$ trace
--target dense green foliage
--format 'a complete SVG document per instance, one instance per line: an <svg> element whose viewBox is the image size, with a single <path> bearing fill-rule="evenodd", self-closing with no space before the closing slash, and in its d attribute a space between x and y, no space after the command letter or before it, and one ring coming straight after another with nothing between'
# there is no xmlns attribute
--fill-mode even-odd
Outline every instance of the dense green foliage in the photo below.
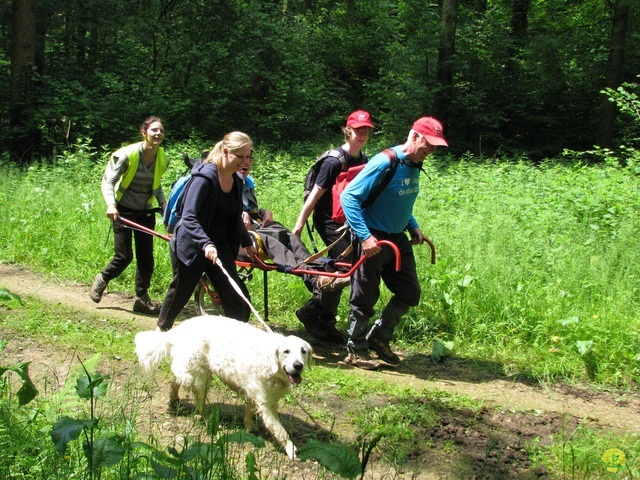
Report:
<svg viewBox="0 0 640 480"><path fill-rule="evenodd" d="M214 383L208 396L213 405L206 424L196 415L163 415L160 428L157 403L148 401L158 387L153 381L150 385L135 365L132 343L138 324L127 320L109 319L34 299L0 295L0 353L6 347L16 353L16 345L47 345L47 354L73 352L78 360L65 362L66 374L46 362L34 361L33 378L39 389L24 402L20 391L34 391L27 363L9 366L0 361L0 478L42 480L78 478L97 479L172 478L293 478L290 472L309 468L310 461L293 467L279 450L268 447L270 443L241 430L240 422L220 413L229 399L227 390ZM305 375L305 381L286 402L302 402L305 414L316 422L298 437L300 459L316 458L322 466L306 478L354 478L359 466L358 450L375 450L366 471L389 464L406 473L416 468L418 473L436 457L450 462L451 478L469 478L472 453L461 446L440 442L427 434L444 421L473 416L469 426L473 433L486 419L488 408L476 399L435 389L418 389L377 378L355 375L351 370L320 364ZM554 438L540 438L526 448L532 465L545 465L550 475L562 478L600 478L602 453L613 446L628 455L624 473L630 478L637 478L640 441L637 435L580 428L576 430L567 427L554 433ZM336 414L351 426L348 432L332 428L331 434L319 426L334 425ZM489 453L506 446L496 431L491 443L487 447ZM327 408L327 398L342 398L341 410ZM491 478L499 478L491 468L487 469ZM511 464L500 470L514 472ZM159 372L158 381L166 378Z"/></svg>
<svg viewBox="0 0 640 480"><path fill-rule="evenodd" d="M25 116L32 124L10 129L8 116L0 117L0 145L5 153L12 137L35 130L31 143L38 159L90 137L92 144L115 146L136 136L136 127L149 113L165 118L169 138L182 142L192 137L213 141L229 130L240 129L280 150L300 141L322 142L335 135L348 112L359 107L370 110L378 127L376 134L388 141L404 134L418 115L445 114L445 131L454 151L484 153L526 151L532 159L556 154L564 148L592 148L598 128L600 93L605 84L614 2L599 0L464 1L458 5L454 56L446 63L453 73L450 86L439 83L442 2L361 0L190 0L142 2L130 0L37 0L37 50L33 74L34 102ZM0 78L2 111L10 111L10 77L11 1L0 1ZM640 70L639 3L628 1L629 15L622 80L632 82ZM627 140L628 118L620 120L619 139ZM446 112L435 112L436 98L446 98ZM520 29L513 26L520 12L523 16ZM527 5L526 11L517 12L518 5Z"/></svg>
<svg viewBox="0 0 640 480"><path fill-rule="evenodd" d="M408 349L430 352L434 340L454 342L453 354L495 362L496 369L542 379L591 380L604 385L637 385L640 373L640 358L636 349L640 335L638 293L640 266L638 238L640 199L637 184L640 156L628 157L624 167L614 158L598 166L586 166L571 158L570 163L550 162L536 166L526 161L499 159L481 161L469 155L458 162L447 156L438 156L427 164L430 181L423 178L415 214L424 231L436 243L437 263L430 266L428 248L415 248L423 289L421 305L411 311L398 331L398 340ZM111 256L111 241L106 241L108 224L99 190L104 154L92 168L86 158L91 152L78 146L52 166L33 165L26 174L5 165L0 178L0 260L23 264L41 272L88 283ZM292 226L301 204L302 179L306 169L296 167L289 154L257 150L254 169L261 203L275 212L275 218ZM278 321L299 327L291 311L306 300L308 294L298 278L271 272L270 277L270 315ZM152 283L153 295L161 298L171 275L166 242L158 240L156 250L157 270ZM134 268L129 269L109 287L126 291L132 290ZM257 309L262 306L260 274L249 283ZM166 189L182 168L177 160L165 178ZM344 298L340 314L343 327L348 307ZM169 149L170 158L179 159L179 149Z"/></svg>

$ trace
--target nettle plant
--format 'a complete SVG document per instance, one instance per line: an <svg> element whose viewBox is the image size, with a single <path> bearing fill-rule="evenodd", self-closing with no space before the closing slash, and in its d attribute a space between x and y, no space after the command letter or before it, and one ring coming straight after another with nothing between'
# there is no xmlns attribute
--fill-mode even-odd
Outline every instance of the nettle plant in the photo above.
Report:
<svg viewBox="0 0 640 480"><path fill-rule="evenodd" d="M212 409L207 422L208 432L213 442L191 441L187 440L181 450L174 447L161 450L147 443L133 441L118 433L103 433L95 414L96 399L105 396L108 377L97 373L91 375L82 364L85 373L77 378L76 392L79 397L90 402L90 418L85 420L63 417L52 426L51 437L59 453L64 457L69 443L83 436L82 449L88 464L90 478L100 478L102 469L119 464L126 458L128 465L147 465L143 470L151 469L157 478L235 478L234 471L229 459L228 450L230 444L251 444L257 448L263 448L265 444L262 438L243 431L224 433L220 432L220 417L218 409ZM350 479L363 474L374 444L368 449L363 449L363 459L361 463L356 453L341 446L333 446L315 441L310 441L298 450L299 460L315 459L328 470ZM260 473L255 454L249 451L245 459L247 478L258 480Z"/></svg>
<svg viewBox="0 0 640 480"><path fill-rule="evenodd" d="M262 438L243 431L224 433L220 432L220 414L218 409L213 408L207 420L207 433L212 437L212 443L187 439L181 450L170 446L164 451L147 443L133 441L118 433L103 433L95 414L95 401L106 394L108 376L97 373L90 374L81 362L84 373L77 378L76 392L79 397L90 402L90 419L76 419L64 416L52 426L51 438L61 456L65 457L69 443L83 436L82 450L88 463L89 478L100 478L102 470L122 462L147 474L151 468L156 478L236 478L228 453L230 444L250 444L257 448L263 448L265 444ZM330 445L312 439L298 449L298 457L302 462L312 458L328 470L344 478L363 478L372 451L378 442L379 438L369 442L362 442L361 460L357 453L341 445ZM245 459L247 479L257 480L261 474L254 452L248 452Z"/></svg>

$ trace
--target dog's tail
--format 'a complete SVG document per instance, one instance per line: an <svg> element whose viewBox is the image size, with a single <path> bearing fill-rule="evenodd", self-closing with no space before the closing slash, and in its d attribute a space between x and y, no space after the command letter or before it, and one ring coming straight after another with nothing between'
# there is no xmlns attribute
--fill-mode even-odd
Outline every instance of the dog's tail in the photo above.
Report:
<svg viewBox="0 0 640 480"><path fill-rule="evenodd" d="M146 373L152 373L163 358L170 353L170 344L168 340L167 332L153 331L146 331L137 333L134 340L135 346L135 352L138 358L139 363Z"/></svg>

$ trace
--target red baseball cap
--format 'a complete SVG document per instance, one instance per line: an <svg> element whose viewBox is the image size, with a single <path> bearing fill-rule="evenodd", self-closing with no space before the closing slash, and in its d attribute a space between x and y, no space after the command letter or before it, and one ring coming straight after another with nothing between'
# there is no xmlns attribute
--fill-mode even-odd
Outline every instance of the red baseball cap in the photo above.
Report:
<svg viewBox="0 0 640 480"><path fill-rule="evenodd" d="M370 115L367 111L361 110L357 110L350 114L347 119L346 126L354 128L367 127L374 128L374 124L371 121Z"/></svg>
<svg viewBox="0 0 640 480"><path fill-rule="evenodd" d="M422 117L415 121L412 127L413 130L425 136L426 140L432 145L439 146L449 146L443 135L443 129L441 123L433 117Z"/></svg>

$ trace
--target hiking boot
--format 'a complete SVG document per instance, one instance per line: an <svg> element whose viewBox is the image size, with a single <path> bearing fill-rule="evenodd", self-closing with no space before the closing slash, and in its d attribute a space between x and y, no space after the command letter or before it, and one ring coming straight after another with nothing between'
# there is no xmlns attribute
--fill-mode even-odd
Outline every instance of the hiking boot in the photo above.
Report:
<svg viewBox="0 0 640 480"><path fill-rule="evenodd" d="M90 297L93 302L98 303L100 302L104 292L107 287L108 283L104 279L101 273L98 273L95 277L92 287L90 291Z"/></svg>
<svg viewBox="0 0 640 480"><path fill-rule="evenodd" d="M317 282L319 289L323 292L327 292L341 289L346 287L350 285L350 277L335 277L322 275L318 278Z"/></svg>
<svg viewBox="0 0 640 480"><path fill-rule="evenodd" d="M318 313L305 306L295 311L296 316L303 325L308 333L313 337L318 340L327 340L327 333L323 327L319 323L319 317L316 313L314 316L314 312Z"/></svg>
<svg viewBox="0 0 640 480"><path fill-rule="evenodd" d="M336 328L336 315L327 310L321 309L319 316L315 323L324 333L323 335L323 339L326 343L333 344L338 344L345 345L346 339L343 333Z"/></svg>
<svg viewBox="0 0 640 480"><path fill-rule="evenodd" d="M347 341L344 336L334 325L327 325L324 330L326 341L330 343L343 344Z"/></svg>
<svg viewBox="0 0 640 480"><path fill-rule="evenodd" d="M377 360L372 359L368 352L357 352L350 351L345 358L344 363L348 365L366 370L376 370L380 369L381 365Z"/></svg>
<svg viewBox="0 0 640 480"><path fill-rule="evenodd" d="M152 315L159 314L161 305L158 303L151 300L147 293L137 299L134 304L133 309L134 312Z"/></svg>
<svg viewBox="0 0 640 480"><path fill-rule="evenodd" d="M369 345L369 349L375 351L379 357L381 359L387 363L394 365L400 364L400 359L390 348L389 343L375 337L375 335L371 335L367 338Z"/></svg>

